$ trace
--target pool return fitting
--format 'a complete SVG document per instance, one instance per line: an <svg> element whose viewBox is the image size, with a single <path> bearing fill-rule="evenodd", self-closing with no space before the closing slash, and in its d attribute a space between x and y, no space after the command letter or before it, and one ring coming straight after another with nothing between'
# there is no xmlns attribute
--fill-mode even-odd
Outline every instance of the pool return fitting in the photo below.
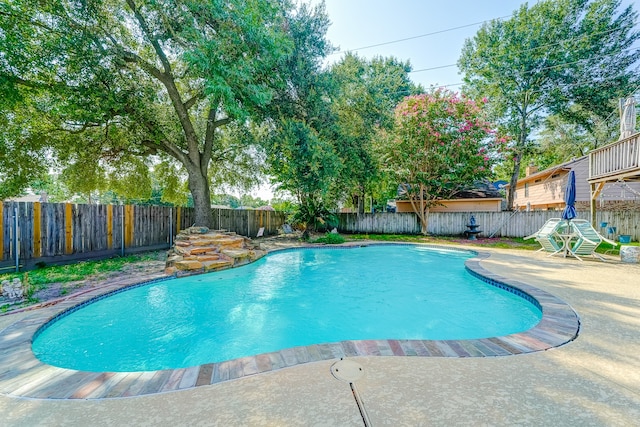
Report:
<svg viewBox="0 0 640 427"><path fill-rule="evenodd" d="M364 373L363 367L358 363L347 359L341 358L339 361L333 364L330 369L333 376L337 379L348 383L350 387L355 400L364 423L365 427L370 427L371 423L365 409L364 405L355 385L355 381L363 377Z"/></svg>

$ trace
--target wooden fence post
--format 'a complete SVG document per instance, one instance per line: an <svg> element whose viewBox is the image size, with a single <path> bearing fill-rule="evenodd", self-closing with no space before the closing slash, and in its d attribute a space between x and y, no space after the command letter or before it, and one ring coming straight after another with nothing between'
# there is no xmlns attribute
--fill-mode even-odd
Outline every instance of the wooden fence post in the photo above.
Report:
<svg viewBox="0 0 640 427"><path fill-rule="evenodd" d="M126 205L125 208L125 246L130 248L133 244L134 226L133 222L134 222L134 205Z"/></svg>
<svg viewBox="0 0 640 427"><path fill-rule="evenodd" d="M65 254L71 254L73 251L73 244L72 237L73 239L72 224L73 224L72 217L72 205L66 202L65 207Z"/></svg>
<svg viewBox="0 0 640 427"><path fill-rule="evenodd" d="M42 245L41 244L41 203L35 201L33 204L33 254L33 258L39 258L42 252L41 249Z"/></svg>
<svg viewBox="0 0 640 427"><path fill-rule="evenodd" d="M107 248L112 250L113 246L113 205L109 204L108 206L107 204L107 222L106 226L107 232Z"/></svg>
<svg viewBox="0 0 640 427"><path fill-rule="evenodd" d="M181 207L179 206L177 207L176 216L177 216L176 223L176 235L180 232L181 226Z"/></svg>
<svg viewBox="0 0 640 427"><path fill-rule="evenodd" d="M121 239L121 256L125 257L124 256L125 252L125 206L121 204L120 215L121 225L120 229Z"/></svg>
<svg viewBox="0 0 640 427"><path fill-rule="evenodd" d="M173 245L173 207L170 207L169 210L169 246L172 247Z"/></svg>

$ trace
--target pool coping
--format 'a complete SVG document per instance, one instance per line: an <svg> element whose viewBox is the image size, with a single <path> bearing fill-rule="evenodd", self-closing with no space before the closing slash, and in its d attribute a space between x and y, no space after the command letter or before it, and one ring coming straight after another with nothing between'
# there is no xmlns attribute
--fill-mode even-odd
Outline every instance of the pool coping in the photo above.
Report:
<svg viewBox="0 0 640 427"><path fill-rule="evenodd" d="M38 361L31 350L31 344L36 333L42 326L75 307L128 288L171 278L160 276L140 282L115 283L92 291L69 297L56 305L40 309L0 331L0 393L8 396L38 399L98 399L131 397L182 390L241 378L303 364L350 357L368 356L457 357L496 357L541 352L567 344L577 338L580 328L580 320L577 314L568 304L549 293L522 282L491 273L480 265L481 260L491 257L489 253L434 245L417 244L437 249L470 252L476 256L465 261L465 266L470 273L491 285L505 289L533 301L542 311L542 318L538 324L527 331L500 337L464 340L356 340L289 348L275 352L186 368L138 372L88 372L55 367ZM382 245L376 243L319 248L330 249ZM272 252L308 249L318 246L303 246L279 249ZM401 245L417 245L406 242ZM392 242L383 245L398 245Z"/></svg>

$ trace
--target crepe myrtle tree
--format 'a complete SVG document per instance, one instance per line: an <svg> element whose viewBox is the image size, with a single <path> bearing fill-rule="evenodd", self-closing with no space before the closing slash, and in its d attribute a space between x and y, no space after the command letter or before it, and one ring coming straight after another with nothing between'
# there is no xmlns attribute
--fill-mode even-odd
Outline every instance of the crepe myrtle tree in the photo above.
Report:
<svg viewBox="0 0 640 427"><path fill-rule="evenodd" d="M454 195L459 191L475 182L491 175L494 144L498 142L491 124L484 119L483 106L485 101L478 103L470 99L463 98L448 90L436 89L426 93L405 98L395 109L395 125L393 131L380 137L378 150L381 162L387 171L393 174L420 220L422 234L427 234L429 208Z"/></svg>

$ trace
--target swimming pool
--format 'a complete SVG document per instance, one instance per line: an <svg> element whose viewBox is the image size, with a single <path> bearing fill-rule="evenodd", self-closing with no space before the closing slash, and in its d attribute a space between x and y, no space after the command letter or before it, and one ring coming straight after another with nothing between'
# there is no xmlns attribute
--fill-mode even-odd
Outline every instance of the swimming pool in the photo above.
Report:
<svg viewBox="0 0 640 427"><path fill-rule="evenodd" d="M518 295L492 286L465 271L464 261L473 255L467 252L447 251L408 245L404 246L376 246L346 250L305 249L275 253L245 267L211 274L164 281L130 289L89 304L49 324L38 333L31 348L39 359L54 366L91 371L137 371L185 367L233 359L298 346L347 340L382 339L467 339L501 336L528 330L538 323L542 314L535 305Z"/></svg>

